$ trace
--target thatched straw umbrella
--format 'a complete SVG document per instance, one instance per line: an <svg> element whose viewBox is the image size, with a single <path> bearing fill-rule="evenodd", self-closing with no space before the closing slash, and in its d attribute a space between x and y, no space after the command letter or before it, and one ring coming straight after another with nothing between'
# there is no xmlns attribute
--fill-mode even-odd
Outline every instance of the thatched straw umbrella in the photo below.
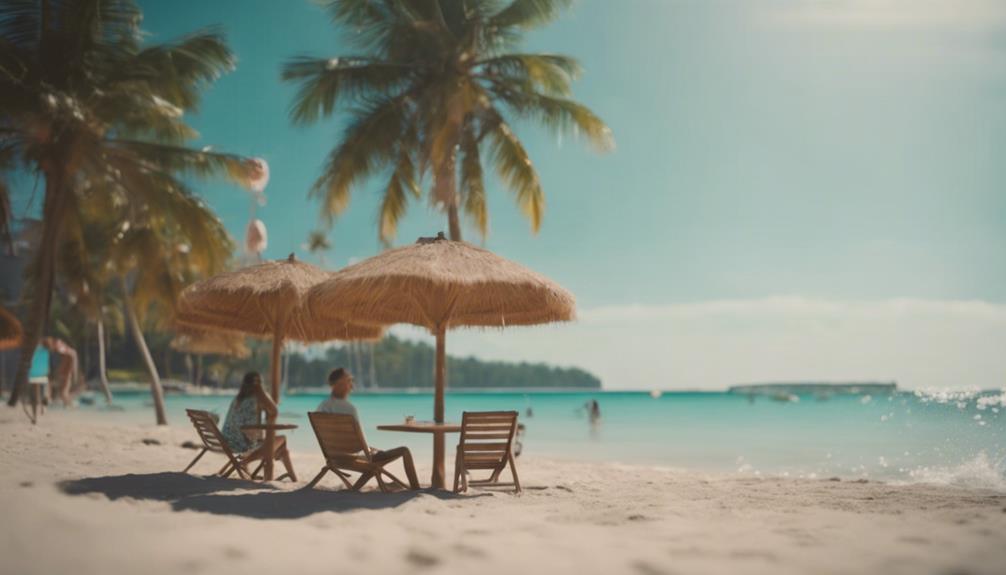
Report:
<svg viewBox="0 0 1006 575"><path fill-rule="evenodd" d="M13 349L20 345L23 334L22 326L15 316L2 307L0 307L0 350Z"/></svg>
<svg viewBox="0 0 1006 575"><path fill-rule="evenodd" d="M171 348L182 353L197 355L220 355L243 359L250 356L250 351L244 341L244 337L238 334L220 332L194 331L179 333L170 342Z"/></svg>
<svg viewBox="0 0 1006 575"><path fill-rule="evenodd" d="M272 338L271 377L271 394L276 403L280 402L280 355L285 340L309 342L339 339L350 340L370 340L380 338L383 330L379 327L352 324L344 321L320 321L307 314L303 305L308 290L329 277L326 272L310 264L298 261L292 253L287 260L271 261L220 274L187 287L182 293L177 304L176 321L182 325L206 330L241 333L257 337ZM266 440L267 451L273 450L274 432L267 429ZM266 456L265 471L267 480L272 478L272 458Z"/></svg>
<svg viewBox="0 0 1006 575"><path fill-rule="evenodd" d="M447 240L442 233L436 238L422 238L415 244L390 250L334 273L329 280L312 289L308 297L308 306L315 317L378 324L408 323L428 328L436 338L436 351L434 421L444 423L444 390L446 381L445 342L447 329L463 326L498 327L539 324L572 320L575 315L575 298L571 293L552 281L514 262L467 243ZM444 486L444 455L443 434L434 445L434 487Z"/></svg>
<svg viewBox="0 0 1006 575"><path fill-rule="evenodd" d="M193 361L191 377L193 385L199 385L202 374L202 356L209 355L225 356L240 359L248 358L252 353L245 343L245 337L242 335L224 332L213 332L183 329L176 334L169 344L170 348L176 351L199 357Z"/></svg>

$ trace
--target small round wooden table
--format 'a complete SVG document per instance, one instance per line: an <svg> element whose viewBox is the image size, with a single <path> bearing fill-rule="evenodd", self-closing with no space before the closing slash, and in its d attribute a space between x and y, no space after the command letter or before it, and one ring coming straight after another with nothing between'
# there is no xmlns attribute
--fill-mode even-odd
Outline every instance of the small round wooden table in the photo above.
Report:
<svg viewBox="0 0 1006 575"><path fill-rule="evenodd" d="M431 480L431 487L438 489L444 489L446 485L445 478L445 434L461 432L461 424L425 422L409 422L411 423L398 424L378 425L376 429L384 431L392 431L412 433L428 433L433 435L433 470Z"/></svg>
<svg viewBox="0 0 1006 575"><path fill-rule="evenodd" d="M242 430L265 430L266 436L264 446L270 453L270 457L263 457L263 464L264 480L269 481L273 480L273 462L275 455L275 435L277 431L298 429L298 426L294 424L268 423L252 424L240 426Z"/></svg>

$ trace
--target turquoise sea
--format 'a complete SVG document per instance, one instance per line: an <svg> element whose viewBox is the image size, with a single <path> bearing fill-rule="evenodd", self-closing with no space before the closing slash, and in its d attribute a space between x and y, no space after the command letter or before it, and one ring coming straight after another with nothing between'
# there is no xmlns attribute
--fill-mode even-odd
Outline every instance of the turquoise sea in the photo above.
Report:
<svg viewBox="0 0 1006 575"><path fill-rule="evenodd" d="M751 402L747 397L720 392L665 392L657 398L646 392L547 392L447 393L447 420L459 421L462 410L518 409L526 429L523 439L524 453L531 455L770 476L865 478L899 482L936 482L1006 490L1006 395L1005 391L903 392L883 396L849 395L822 399L804 395L796 401L776 401L762 396ZM420 457L428 457L431 449L429 436L377 431L377 424L401 422L407 414L419 420L432 419L432 395L428 393L355 393L352 399L359 409L369 443L383 447L407 445ZM283 397L280 421L301 425L288 435L295 450L318 449L306 416L324 397L320 394ZM167 401L170 422L178 427L188 424L183 410L189 406L225 414L231 396L169 395ZM117 393L115 402L139 418L153 417L149 393ZM594 398L599 402L602 415L599 425L590 424L583 405ZM99 405L82 409L105 409Z"/></svg>

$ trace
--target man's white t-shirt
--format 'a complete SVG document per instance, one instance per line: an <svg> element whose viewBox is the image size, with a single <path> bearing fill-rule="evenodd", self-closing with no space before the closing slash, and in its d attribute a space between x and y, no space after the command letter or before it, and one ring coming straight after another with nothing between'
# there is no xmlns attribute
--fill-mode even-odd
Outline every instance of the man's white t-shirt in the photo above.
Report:
<svg viewBox="0 0 1006 575"><path fill-rule="evenodd" d="M320 403L316 411L324 413L342 414L351 415L358 419L357 411L354 405L347 400L334 397L330 397Z"/></svg>
<svg viewBox="0 0 1006 575"><path fill-rule="evenodd" d="M320 403L316 411L323 413L352 415L359 423L359 418L355 406L347 400L333 397L330 397ZM363 440L366 444L366 439Z"/></svg>

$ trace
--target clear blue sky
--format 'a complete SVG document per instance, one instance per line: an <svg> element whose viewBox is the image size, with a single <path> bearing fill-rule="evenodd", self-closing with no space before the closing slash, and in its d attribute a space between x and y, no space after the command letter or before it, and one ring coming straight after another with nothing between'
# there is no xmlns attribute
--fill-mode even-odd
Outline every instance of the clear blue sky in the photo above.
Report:
<svg viewBox="0 0 1006 575"><path fill-rule="evenodd" d="M529 37L528 49L574 54L586 70L574 93L612 126L618 150L600 157L573 140L559 141L530 125L519 128L541 174L548 203L541 233L534 237L505 192L490 181L491 232L486 246L553 277L576 293L582 309L635 306L655 310L719 300L759 301L774 296L796 296L817 301L871 302L907 298L939 302L975 299L1002 305L1006 294L1006 3L988 0L580 0L563 19ZM270 232L269 258L297 251L317 221L317 206L306 193L341 131L338 117L309 128L292 128L286 114L294 88L279 82L280 64L293 55L339 56L351 53L318 6L299 0L146 0L144 28L159 42L206 25L222 25L240 62L208 92L200 115L192 119L207 145L267 159L272 171L267 206L259 211ZM378 252L376 217L380 181L355 191L351 206L329 235L335 247L328 261L340 265ZM248 197L232 185L212 184L200 188L238 239L248 218ZM446 228L442 217L418 202L400 229L399 243ZM757 367L723 376L724 381L794 375ZM880 376L882 370L868 367L840 375ZM615 367L599 368L609 380ZM567 363L585 363L573 353Z"/></svg>
<svg viewBox="0 0 1006 575"><path fill-rule="evenodd" d="M1002 10L984 1L801 0L581 0L564 18L530 37L528 49L574 54L586 68L575 95L599 113L613 128L618 148L600 157L573 140L560 142L530 125L520 130L542 175L549 204L541 233L533 237L505 191L492 182L491 233L486 246L547 272L574 290L583 305L648 304L789 294L847 298L915 297L1006 299L1006 37ZM295 54L333 56L351 53L320 8L306 1L142 1L151 41L163 41L205 25L222 25L239 60L238 68L208 92L201 115L193 119L206 144L267 159L272 170L268 204L261 212L271 234L269 257L280 257L299 247L317 220L317 205L307 200L307 190L341 131L339 118L305 129L291 127L286 113L294 88L279 83L280 64ZM381 181L357 189L350 208L332 231L333 264L377 253L376 213ZM202 188L238 238L249 211L242 191L223 185ZM403 243L445 227L441 217L420 202L414 205L398 239Z"/></svg>

